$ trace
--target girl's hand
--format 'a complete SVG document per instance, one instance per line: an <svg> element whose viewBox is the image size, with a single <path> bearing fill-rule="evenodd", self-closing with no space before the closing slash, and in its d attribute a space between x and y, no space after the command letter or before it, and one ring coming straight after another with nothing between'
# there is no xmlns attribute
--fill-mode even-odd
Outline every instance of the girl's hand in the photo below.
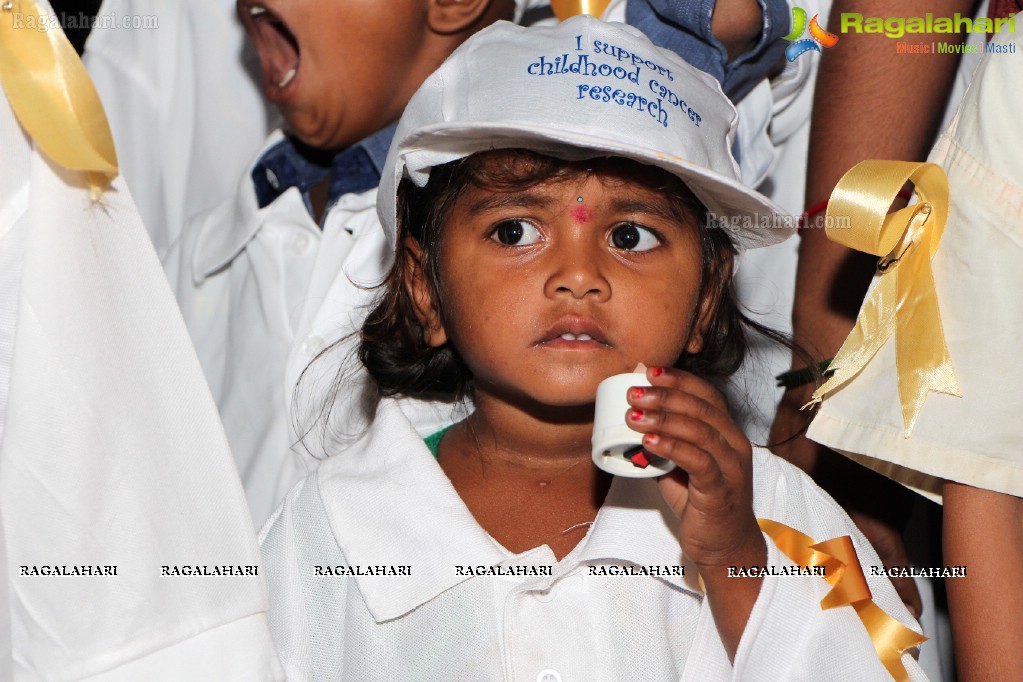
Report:
<svg viewBox="0 0 1023 682"><path fill-rule="evenodd" d="M679 467L659 480L661 492L680 520L680 536L683 549L701 568L733 565L750 557L750 548L764 548L763 539L752 510L752 449L748 440L729 415L724 400L710 384L688 373L675 369L649 368L646 373L653 387L636 387L629 390L628 401L634 408L627 416L628 426L644 434L643 447L651 453L671 460ZM766 560L766 554L753 553L753 559Z"/></svg>
<svg viewBox="0 0 1023 682"><path fill-rule="evenodd" d="M644 434L643 445L648 452L674 461L678 468L658 480L662 494L680 520L680 542L685 554L696 563L704 582L718 628L729 654L733 656L759 591L762 578L734 578L727 575L728 566L764 566L767 559L767 547L752 510L752 448L748 440L729 415L725 401L711 385L689 373L669 368L648 368L647 377L653 386L629 388L628 401L633 408L626 417L628 426Z"/></svg>

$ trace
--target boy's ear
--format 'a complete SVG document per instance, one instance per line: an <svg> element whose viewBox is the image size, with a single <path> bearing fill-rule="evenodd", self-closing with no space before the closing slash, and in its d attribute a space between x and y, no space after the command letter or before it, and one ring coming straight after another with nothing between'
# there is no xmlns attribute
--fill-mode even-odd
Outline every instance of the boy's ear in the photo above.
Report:
<svg viewBox="0 0 1023 682"><path fill-rule="evenodd" d="M447 342L447 336L441 318L433 285L425 271L422 248L413 238L405 237L405 246L408 256L405 273L405 286L414 307L417 319L423 330L425 343L431 347L439 347Z"/></svg>
<svg viewBox="0 0 1023 682"><path fill-rule="evenodd" d="M703 348L706 334L712 324L727 283L731 281L733 270L733 258L727 257L714 266L714 271L710 271L705 275L710 282L705 288L698 306L697 315L686 346L686 352L690 354L699 353ZM721 272L717 272L720 267Z"/></svg>
<svg viewBox="0 0 1023 682"><path fill-rule="evenodd" d="M427 0L427 24L433 32L443 35L450 35L462 32L470 28L487 12L491 5L502 0Z"/></svg>

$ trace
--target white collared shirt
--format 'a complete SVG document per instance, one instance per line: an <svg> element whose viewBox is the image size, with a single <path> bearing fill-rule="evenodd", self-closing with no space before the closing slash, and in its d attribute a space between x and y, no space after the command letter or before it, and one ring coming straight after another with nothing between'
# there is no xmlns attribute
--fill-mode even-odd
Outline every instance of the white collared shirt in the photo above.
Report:
<svg viewBox="0 0 1023 682"><path fill-rule="evenodd" d="M326 214L321 228L313 221L298 189L292 187L260 210L249 173L244 174L233 199L189 222L163 262L222 418L257 527L265 521L295 483L315 469L320 442L318 432L303 440L299 435L316 426L315 418L341 359L352 353L339 352L314 366L304 380L305 390L295 393L301 375L316 356L330 344L360 328L376 291L371 288L383 279L393 259L393 247L386 239L376 214L376 189L342 195ZM364 370L345 383L344 395L350 397L331 425L338 432L354 433L366 423L354 405ZM450 412L422 403L412 408L425 433L450 422ZM255 159L284 139L280 131L273 132Z"/></svg>
<svg viewBox="0 0 1023 682"><path fill-rule="evenodd" d="M516 555L505 550L479 526L401 410L385 400L369 432L347 450L337 453L294 489L264 529L261 541L270 586L272 630L289 680L518 680L547 682L583 680L889 680L860 621L850 606L822 611L819 602L830 588L823 578L812 576L767 577L731 666L706 602L696 584L695 567L683 556L675 532L678 524L652 480L616 478L587 536L559 563L547 545ZM851 534L877 605L906 624L914 623L885 577L872 577L866 567L881 562L839 507L795 468L761 450L755 454L755 508L757 515L789 524L819 540ZM593 575L592 567L685 567L685 575ZM551 575L479 576L488 567L532 566ZM792 566L768 539L768 565ZM907 653L903 658L913 680L927 679ZM363 575L336 575L355 570Z"/></svg>

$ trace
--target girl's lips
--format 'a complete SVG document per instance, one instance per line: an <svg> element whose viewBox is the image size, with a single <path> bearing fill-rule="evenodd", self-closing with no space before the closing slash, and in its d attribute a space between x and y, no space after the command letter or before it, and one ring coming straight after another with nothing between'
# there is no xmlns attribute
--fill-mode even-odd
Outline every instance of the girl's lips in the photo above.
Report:
<svg viewBox="0 0 1023 682"><path fill-rule="evenodd" d="M298 41L285 22L275 13L263 5L244 2L239 4L239 15L246 30L253 41L262 66L265 94L273 101L281 101L289 85L293 84L299 72L300 62L300 50Z"/></svg>
<svg viewBox="0 0 1023 682"><path fill-rule="evenodd" d="M611 346L601 326L592 320L577 318L563 318L551 326L536 342L535 345L556 348L580 349L585 348L602 348Z"/></svg>
<svg viewBox="0 0 1023 682"><path fill-rule="evenodd" d="M607 344L591 339L570 339L563 336L539 343L537 347L543 348L565 350L590 350L605 349L611 347Z"/></svg>

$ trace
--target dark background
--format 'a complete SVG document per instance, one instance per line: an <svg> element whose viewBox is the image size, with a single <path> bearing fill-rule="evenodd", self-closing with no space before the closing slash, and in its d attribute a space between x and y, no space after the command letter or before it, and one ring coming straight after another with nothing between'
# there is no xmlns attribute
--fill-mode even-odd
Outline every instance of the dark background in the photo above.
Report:
<svg viewBox="0 0 1023 682"><path fill-rule="evenodd" d="M84 23L78 20L79 15L95 16L103 0L51 0L51 5L55 13L61 20L61 25L65 27L65 32L72 45L81 56L85 42L89 34L89 28L66 28L71 23L80 26ZM76 17L70 22L64 19L68 16Z"/></svg>

